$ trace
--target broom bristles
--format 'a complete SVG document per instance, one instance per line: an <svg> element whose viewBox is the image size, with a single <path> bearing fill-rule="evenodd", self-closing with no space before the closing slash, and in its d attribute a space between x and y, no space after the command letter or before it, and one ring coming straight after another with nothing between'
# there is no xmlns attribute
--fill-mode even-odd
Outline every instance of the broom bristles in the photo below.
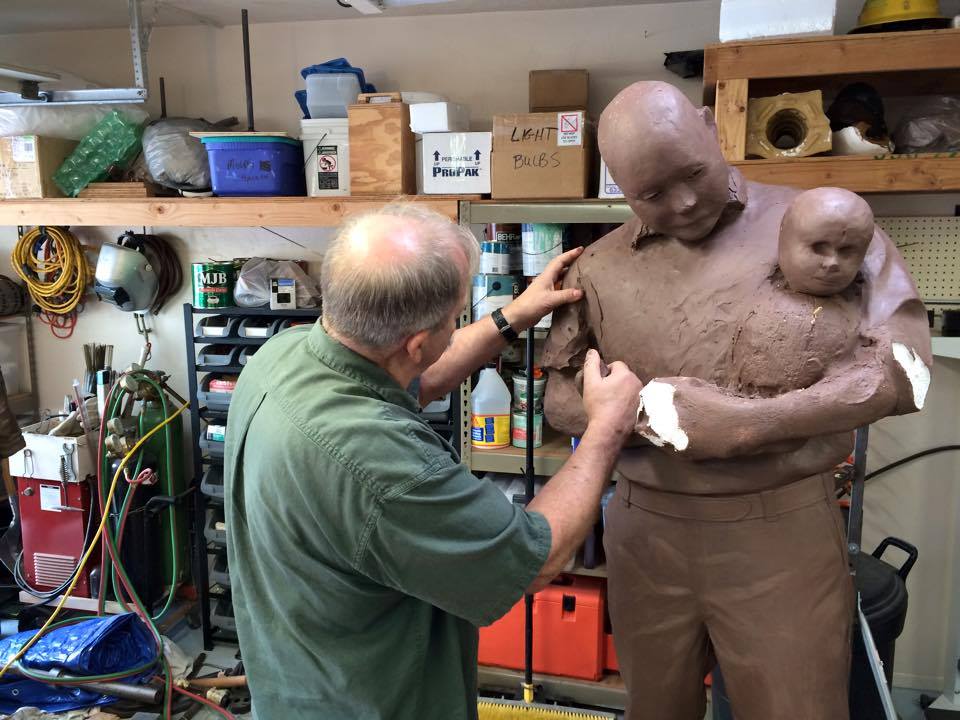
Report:
<svg viewBox="0 0 960 720"><path fill-rule="evenodd" d="M583 709L523 702L506 700L482 699L478 701L479 720L595 720L599 718L613 720L617 717L613 714Z"/></svg>

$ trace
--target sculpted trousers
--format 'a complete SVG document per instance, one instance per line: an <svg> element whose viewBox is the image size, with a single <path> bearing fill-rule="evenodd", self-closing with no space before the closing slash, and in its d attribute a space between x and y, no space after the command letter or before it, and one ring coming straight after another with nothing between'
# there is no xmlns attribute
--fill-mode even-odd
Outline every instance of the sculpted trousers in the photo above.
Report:
<svg viewBox="0 0 960 720"><path fill-rule="evenodd" d="M702 720L705 710L704 677L719 661L736 720L847 720L851 630L854 610L854 589L848 573L845 532L835 501L833 476L827 472L768 492L722 497L698 497L653 491L622 479L618 484L615 497L606 510L605 546L609 575L609 604L618 659L628 692L627 720Z"/></svg>

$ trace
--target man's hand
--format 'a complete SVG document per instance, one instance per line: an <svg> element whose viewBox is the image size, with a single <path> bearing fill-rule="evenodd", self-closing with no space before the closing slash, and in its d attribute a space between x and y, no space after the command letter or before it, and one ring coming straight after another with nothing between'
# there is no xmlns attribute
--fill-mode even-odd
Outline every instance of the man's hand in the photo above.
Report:
<svg viewBox="0 0 960 720"><path fill-rule="evenodd" d="M604 364L596 350L591 349L587 353L583 370L583 400L589 428L601 428L623 442L634 430L640 405L640 392L643 386L640 381L623 362L614 362L608 367Z"/></svg>
<svg viewBox="0 0 960 720"><path fill-rule="evenodd" d="M534 279L523 293L503 309L504 316L517 332L521 332L533 326L540 320L555 309L563 305L579 301L583 296L583 291L575 288L558 290L554 287L561 281L567 269L584 251L581 247L569 251L552 260L543 272Z"/></svg>

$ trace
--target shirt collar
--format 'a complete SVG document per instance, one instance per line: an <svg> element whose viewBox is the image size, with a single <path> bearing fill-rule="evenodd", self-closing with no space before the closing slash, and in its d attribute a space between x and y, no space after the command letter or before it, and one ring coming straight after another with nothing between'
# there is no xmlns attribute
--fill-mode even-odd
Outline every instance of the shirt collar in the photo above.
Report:
<svg viewBox="0 0 960 720"><path fill-rule="evenodd" d="M718 221L717 225L738 214L745 208L747 201L747 184L739 170L734 167L729 167L728 184L728 198L727 203ZM661 235L645 224L638 218L636 222L636 228L633 234L632 246L636 249L643 240Z"/></svg>
<svg viewBox="0 0 960 720"><path fill-rule="evenodd" d="M352 350L330 336L322 326L322 322L318 320L311 329L308 338L308 345L316 357L329 368L358 382L379 396L387 402L398 405L415 413L419 411L416 400L403 388L380 366Z"/></svg>

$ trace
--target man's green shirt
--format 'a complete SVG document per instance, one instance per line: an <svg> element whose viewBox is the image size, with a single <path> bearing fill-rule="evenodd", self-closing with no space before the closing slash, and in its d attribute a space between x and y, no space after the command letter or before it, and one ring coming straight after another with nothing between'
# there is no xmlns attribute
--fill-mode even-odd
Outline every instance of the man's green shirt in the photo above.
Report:
<svg viewBox="0 0 960 720"><path fill-rule="evenodd" d="M515 506L491 483L476 479L458 459L455 451L418 416L416 401L382 369L329 337L319 323L283 332L258 351L242 373L230 406L225 463L227 543L234 606L240 643L258 720L324 719L451 720L476 717L477 627L493 622L515 604L543 566L550 548L550 529L544 517Z"/></svg>

